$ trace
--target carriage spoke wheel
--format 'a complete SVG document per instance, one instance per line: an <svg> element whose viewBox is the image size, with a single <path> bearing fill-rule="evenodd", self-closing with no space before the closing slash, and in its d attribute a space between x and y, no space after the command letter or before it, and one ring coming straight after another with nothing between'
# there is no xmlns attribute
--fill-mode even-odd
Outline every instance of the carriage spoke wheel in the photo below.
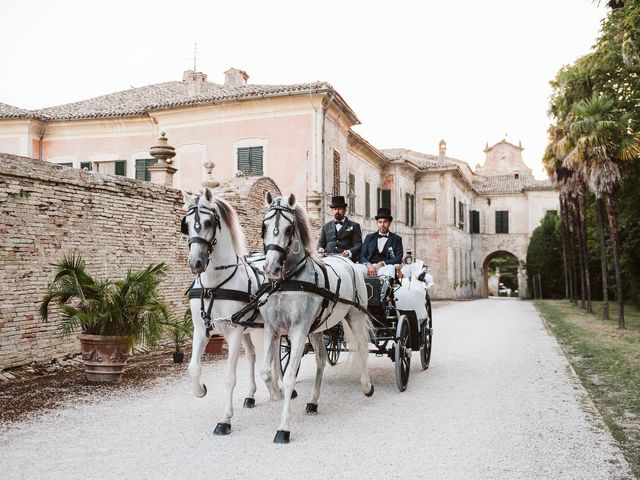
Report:
<svg viewBox="0 0 640 480"><path fill-rule="evenodd" d="M433 334L432 329L432 322L430 317L422 321L421 330L420 355L422 368L425 370L429 368L432 346L432 338Z"/></svg>
<svg viewBox="0 0 640 480"><path fill-rule="evenodd" d="M288 336L282 335L280 338L280 347L279 351L280 369L283 376L290 362L291 345Z"/></svg>
<svg viewBox="0 0 640 480"><path fill-rule="evenodd" d="M332 366L336 365L340 356L343 340L343 332L341 326L339 332L330 333L324 337L325 344L328 356L328 363Z"/></svg>
<svg viewBox="0 0 640 480"><path fill-rule="evenodd" d="M398 388L401 392L406 390L410 372L410 362L411 358L410 335L408 320L406 316L402 314L399 318L396 330L395 361L396 380Z"/></svg>

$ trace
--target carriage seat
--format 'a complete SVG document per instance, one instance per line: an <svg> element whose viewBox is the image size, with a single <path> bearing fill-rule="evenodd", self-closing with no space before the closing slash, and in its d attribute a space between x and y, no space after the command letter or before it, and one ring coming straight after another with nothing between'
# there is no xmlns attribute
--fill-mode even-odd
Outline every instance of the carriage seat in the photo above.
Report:
<svg viewBox="0 0 640 480"><path fill-rule="evenodd" d="M394 281L393 277L382 277L365 275L364 279L367 291L368 306L383 306L392 296L393 292L393 288L392 288Z"/></svg>

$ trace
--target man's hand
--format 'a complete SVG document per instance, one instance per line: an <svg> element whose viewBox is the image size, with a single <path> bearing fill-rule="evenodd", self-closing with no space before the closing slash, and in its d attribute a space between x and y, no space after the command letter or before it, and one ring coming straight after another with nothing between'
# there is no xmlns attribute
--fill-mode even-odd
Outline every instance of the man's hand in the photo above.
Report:
<svg viewBox="0 0 640 480"><path fill-rule="evenodd" d="M370 263L367 263L366 266L367 270L367 274L371 276L376 275L377 271L376 273L375 267Z"/></svg>
<svg viewBox="0 0 640 480"><path fill-rule="evenodd" d="M342 255L346 257L350 257L350 251L348 250L344 250L342 254Z"/></svg>

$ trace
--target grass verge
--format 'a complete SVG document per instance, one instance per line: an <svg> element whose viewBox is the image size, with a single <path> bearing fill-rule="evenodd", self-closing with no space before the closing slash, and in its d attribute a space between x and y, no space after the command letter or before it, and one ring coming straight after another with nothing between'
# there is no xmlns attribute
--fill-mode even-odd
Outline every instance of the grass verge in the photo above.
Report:
<svg viewBox="0 0 640 480"><path fill-rule="evenodd" d="M615 305L610 303L611 320L603 320L601 316L602 308L601 303L594 303L595 313L591 314L567 301L562 300L543 300L535 302L537 308L543 315L550 330L554 333L574 368L620 446L636 477L640 478L640 312L632 307L625 305L625 316L627 328L623 330L618 329L616 320L617 316Z"/></svg>

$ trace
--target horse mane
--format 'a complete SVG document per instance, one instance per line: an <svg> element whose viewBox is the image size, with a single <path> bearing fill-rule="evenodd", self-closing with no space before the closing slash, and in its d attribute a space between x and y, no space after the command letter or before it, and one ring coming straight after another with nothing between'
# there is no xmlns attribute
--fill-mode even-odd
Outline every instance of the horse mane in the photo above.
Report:
<svg viewBox="0 0 640 480"><path fill-rule="evenodd" d="M311 232L307 212L297 201L294 207L297 229L299 233L301 241L305 250L313 257L317 256L316 251L312 241Z"/></svg>
<svg viewBox="0 0 640 480"><path fill-rule="evenodd" d="M234 208L226 201L217 197L213 197L211 202L216 206L220 214L221 220L226 224L229 229L232 246L237 256L244 257L247 253L245 237L240 224L239 218Z"/></svg>

